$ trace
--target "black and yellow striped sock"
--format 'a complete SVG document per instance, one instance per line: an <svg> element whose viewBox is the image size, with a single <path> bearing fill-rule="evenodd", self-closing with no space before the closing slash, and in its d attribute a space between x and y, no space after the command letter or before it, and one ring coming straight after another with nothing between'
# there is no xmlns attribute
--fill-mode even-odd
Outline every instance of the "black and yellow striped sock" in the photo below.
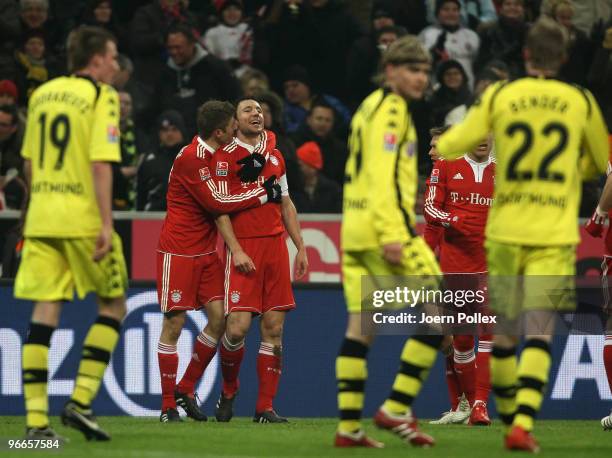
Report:
<svg viewBox="0 0 612 458"><path fill-rule="evenodd" d="M113 350L119 338L120 322L112 318L103 316L99 316L95 323L91 327L85 339L82 353L82 357L79 368L74 390L71 399L73 401L82 408L88 408L95 397L100 386L103 375L108 364Z"/></svg>
<svg viewBox="0 0 612 458"><path fill-rule="evenodd" d="M517 370L517 364L516 347L506 348L502 348L494 346L491 353L490 366L491 364L491 384L495 397L496 407L498 414L504 425L508 426L512 424L516 410Z"/></svg>
<svg viewBox="0 0 612 458"><path fill-rule="evenodd" d="M22 373L26 414L26 426L32 428L43 428L49 425L48 416L48 398L47 393L48 371L48 355L51 337L54 330L53 327L31 322L26 342L23 347L22 360Z"/></svg>
<svg viewBox="0 0 612 458"><path fill-rule="evenodd" d="M401 356L400 367L395 379L389 398L384 402L383 407L388 412L401 415L410 413L410 407L413 401L420 391L423 383L427 377L430 369L435 362L443 337L439 335L418 335L408 339L402 351Z"/></svg>
<svg viewBox="0 0 612 458"><path fill-rule="evenodd" d="M361 428L361 417L364 401L364 391L367 374L366 358L369 349L367 345L355 340L345 338L343 342L338 356L336 360L336 373L338 392L338 404L340 420L338 427L338 431L346 433L357 431Z"/></svg>
<svg viewBox="0 0 612 458"><path fill-rule="evenodd" d="M516 414L513 422L513 426L519 426L527 431L533 431L534 420L541 407L544 392L548 379L551 362L550 348L548 343L539 339L530 339L526 343L521 355L518 370L518 387L516 400L517 406Z"/></svg>

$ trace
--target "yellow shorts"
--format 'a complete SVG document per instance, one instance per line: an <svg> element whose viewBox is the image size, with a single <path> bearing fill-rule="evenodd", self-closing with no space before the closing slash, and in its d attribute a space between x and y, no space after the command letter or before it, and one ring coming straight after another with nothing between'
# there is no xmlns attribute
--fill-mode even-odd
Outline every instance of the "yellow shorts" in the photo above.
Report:
<svg viewBox="0 0 612 458"><path fill-rule="evenodd" d="M15 298L37 301L60 301L73 299L75 287L79 298L84 298L88 292L95 292L99 297L111 299L123 296L127 287L127 270L120 237L113 231L112 249L99 263L92 260L95 247L96 238L29 238L25 240L21 262L15 282Z"/></svg>
<svg viewBox="0 0 612 458"><path fill-rule="evenodd" d="M566 311L575 309L576 246L571 245L544 247L513 245L488 240L485 244L487 255L491 309L510 318L516 318L522 311L537 310Z"/></svg>
<svg viewBox="0 0 612 458"><path fill-rule="evenodd" d="M415 237L405 244L403 251L403 260L401 265L391 265L383 258L381 250L348 251L343 253L342 262L343 283L344 293L349 313L357 313L362 311L362 299L364 295L362 288L362 276L372 277L369 285L378 280L373 276L392 276L396 277L421 276L433 277L436 284L442 274L434 254L429 247L421 237ZM397 279L389 279L390 284L397 284ZM382 289L389 285L373 285Z"/></svg>

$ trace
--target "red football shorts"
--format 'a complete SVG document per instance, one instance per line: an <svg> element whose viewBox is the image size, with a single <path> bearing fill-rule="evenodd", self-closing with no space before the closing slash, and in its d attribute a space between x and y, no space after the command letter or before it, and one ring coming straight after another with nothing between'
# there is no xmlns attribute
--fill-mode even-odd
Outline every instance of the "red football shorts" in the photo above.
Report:
<svg viewBox="0 0 612 458"><path fill-rule="evenodd" d="M204 255L190 257L157 252L157 286L158 298L162 313L179 310L196 310L202 307L210 301L223 299L223 266L216 252Z"/></svg>
<svg viewBox="0 0 612 458"><path fill-rule="evenodd" d="M276 236L240 239L240 244L245 252L255 264L256 270L248 274L241 273L234 266L231 254L226 248L226 257L225 298L224 302L226 315L234 311L247 311L260 314L273 310L290 310L296 307L291 285L289 259L284 234L280 234Z"/></svg>

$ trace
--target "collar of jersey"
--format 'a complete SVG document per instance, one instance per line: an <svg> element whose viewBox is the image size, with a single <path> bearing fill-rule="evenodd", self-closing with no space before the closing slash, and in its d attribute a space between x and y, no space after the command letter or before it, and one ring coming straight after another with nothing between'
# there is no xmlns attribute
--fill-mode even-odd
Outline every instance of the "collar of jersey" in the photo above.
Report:
<svg viewBox="0 0 612 458"><path fill-rule="evenodd" d="M477 162L472 159L467 155L469 154L465 154L464 157L467 162L476 166L485 166L489 165L492 161L492 157L490 153L488 159L486 162Z"/></svg>
<svg viewBox="0 0 612 458"><path fill-rule="evenodd" d="M200 137L198 135L197 140L206 150L212 154L214 154L215 150Z"/></svg>
<svg viewBox="0 0 612 458"><path fill-rule="evenodd" d="M258 145L257 146L253 146L244 142L240 140L236 137L234 137L234 140L238 145L243 147L249 151L249 153L253 153L256 149Z"/></svg>

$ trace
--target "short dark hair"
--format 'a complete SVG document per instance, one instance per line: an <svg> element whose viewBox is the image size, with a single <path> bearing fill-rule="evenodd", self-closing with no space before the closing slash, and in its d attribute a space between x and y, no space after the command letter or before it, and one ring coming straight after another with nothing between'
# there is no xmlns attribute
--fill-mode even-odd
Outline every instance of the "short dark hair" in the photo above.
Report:
<svg viewBox="0 0 612 458"><path fill-rule="evenodd" d="M103 28L94 26L81 26L71 31L67 39L68 62L69 71L73 72L81 70L87 66L95 55L102 55L106 53L107 42L112 42L116 43L116 38L108 31Z"/></svg>
<svg viewBox="0 0 612 458"><path fill-rule="evenodd" d="M202 139L206 139L212 136L213 132L217 129L224 129L227 125L231 118L235 117L235 108L231 103L226 101L211 100L206 102L198 108L197 117L197 126L199 135Z"/></svg>
<svg viewBox="0 0 612 458"><path fill-rule="evenodd" d="M235 108L234 112L236 117L237 117L237 111L239 106L242 102L251 100L260 103L257 97L255 96L242 96L235 100L233 104Z"/></svg>
<svg viewBox="0 0 612 458"><path fill-rule="evenodd" d="M529 62L536 68L544 70L558 71L562 64L566 56L567 46L567 36L563 28L554 20L547 17L542 17L532 25L528 32L526 40L526 48L529 52Z"/></svg>
<svg viewBox="0 0 612 458"><path fill-rule="evenodd" d="M184 24L177 23L170 26L165 36L166 42L169 35L174 34L183 34L187 39L190 43L194 43L196 40L193 30L191 28Z"/></svg>
<svg viewBox="0 0 612 458"><path fill-rule="evenodd" d="M431 137L438 136L442 135L444 133L452 127L451 125L444 125L446 126L432 127L429 132Z"/></svg>
<svg viewBox="0 0 612 458"><path fill-rule="evenodd" d="M308 114L309 116L313 113L316 108L322 108L326 109L331 110L334 116L334 118L336 117L336 113L334 107L328 103L328 102L323 99L319 97L317 97L313 102L310 109Z"/></svg>
<svg viewBox="0 0 612 458"><path fill-rule="evenodd" d="M8 114L12 116L12 125L16 125L18 121L18 110L16 105L14 104L3 104L5 105L0 105L0 112L2 112Z"/></svg>

